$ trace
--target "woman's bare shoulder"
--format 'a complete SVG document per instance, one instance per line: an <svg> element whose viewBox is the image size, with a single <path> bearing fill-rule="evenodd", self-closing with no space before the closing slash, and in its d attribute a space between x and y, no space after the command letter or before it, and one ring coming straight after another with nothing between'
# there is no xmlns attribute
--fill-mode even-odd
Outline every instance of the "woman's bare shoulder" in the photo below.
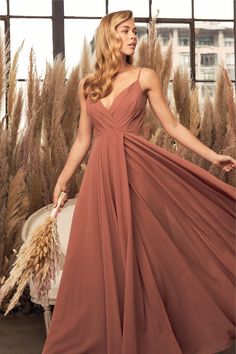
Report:
<svg viewBox="0 0 236 354"><path fill-rule="evenodd" d="M158 78L158 76L155 70L151 68L143 67L139 67L141 68L142 76L146 79L155 79L157 76Z"/></svg>
<svg viewBox="0 0 236 354"><path fill-rule="evenodd" d="M160 85L160 81L159 77L157 73L154 69L145 67L142 67L141 69L140 80L145 91L148 90L149 90Z"/></svg>

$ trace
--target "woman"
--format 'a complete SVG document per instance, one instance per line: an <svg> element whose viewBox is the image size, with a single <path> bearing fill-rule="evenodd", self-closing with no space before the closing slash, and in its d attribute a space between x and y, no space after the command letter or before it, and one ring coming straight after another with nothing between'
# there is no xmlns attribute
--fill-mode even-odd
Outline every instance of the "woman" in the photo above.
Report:
<svg viewBox="0 0 236 354"><path fill-rule="evenodd" d="M131 11L119 11L103 17L96 33L96 60L94 73L80 80L79 93L81 112L78 134L54 190L53 201L56 206L60 191L68 191L68 183L90 148L94 128L95 136L73 215L69 241L63 272L48 336L42 354L178 354L207 354L219 352L230 346L234 337L234 223L235 189L198 166L147 141L142 135L142 124L147 99L166 131L185 146L227 172L236 167L236 161L230 156L218 154L200 142L191 132L178 122L169 109L163 96L159 79L153 69L133 67L132 59L137 41L137 34Z"/></svg>

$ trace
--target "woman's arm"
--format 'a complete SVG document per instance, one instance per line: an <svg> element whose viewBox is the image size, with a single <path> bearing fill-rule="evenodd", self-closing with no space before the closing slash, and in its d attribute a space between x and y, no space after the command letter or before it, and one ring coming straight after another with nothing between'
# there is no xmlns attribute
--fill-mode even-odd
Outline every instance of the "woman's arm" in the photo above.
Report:
<svg viewBox="0 0 236 354"><path fill-rule="evenodd" d="M161 83L155 71L151 69L147 68L143 68L142 82L142 86L145 91L147 91L148 100L154 112L159 119L163 127L166 131L170 135L186 147L209 161L217 166L223 167L223 169L227 171L236 166L236 160L229 156L225 155L220 155L215 152L197 139L191 132L178 121L169 108L165 98L162 91Z"/></svg>
<svg viewBox="0 0 236 354"><path fill-rule="evenodd" d="M80 112L80 116L79 125L76 137L68 155L68 157L63 169L60 174L57 181L54 191L53 195L53 199L54 205L56 205L60 191L68 191L67 184L70 180L83 160L91 145L92 140L93 126L90 118L87 113L86 106L86 101L84 97L83 90L83 85L84 79L81 79L79 85L79 90Z"/></svg>

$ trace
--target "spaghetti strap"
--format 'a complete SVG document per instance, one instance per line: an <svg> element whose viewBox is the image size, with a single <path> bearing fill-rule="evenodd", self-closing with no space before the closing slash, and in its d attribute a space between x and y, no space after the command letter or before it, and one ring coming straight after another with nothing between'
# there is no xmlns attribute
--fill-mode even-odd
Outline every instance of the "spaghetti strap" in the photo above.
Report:
<svg viewBox="0 0 236 354"><path fill-rule="evenodd" d="M142 67L140 67L138 75L137 82L139 80L140 74Z"/></svg>

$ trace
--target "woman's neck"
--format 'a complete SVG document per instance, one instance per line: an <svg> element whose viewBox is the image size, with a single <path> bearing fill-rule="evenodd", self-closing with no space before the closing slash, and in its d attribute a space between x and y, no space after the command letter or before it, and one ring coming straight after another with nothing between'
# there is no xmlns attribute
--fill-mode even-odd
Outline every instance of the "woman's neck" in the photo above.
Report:
<svg viewBox="0 0 236 354"><path fill-rule="evenodd" d="M118 71L118 72L122 72L127 70L131 65L128 63L127 63L126 59L126 55L122 54L121 59L120 65Z"/></svg>

